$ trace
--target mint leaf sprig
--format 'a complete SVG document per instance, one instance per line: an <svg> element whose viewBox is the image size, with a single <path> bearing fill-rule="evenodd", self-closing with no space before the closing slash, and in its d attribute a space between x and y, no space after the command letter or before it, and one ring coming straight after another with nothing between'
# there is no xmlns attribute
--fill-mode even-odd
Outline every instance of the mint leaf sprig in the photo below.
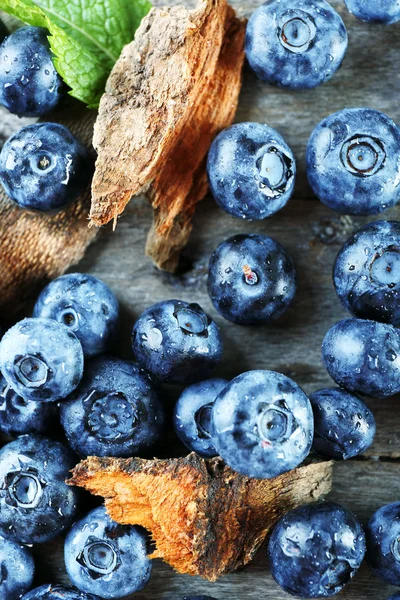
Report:
<svg viewBox="0 0 400 600"><path fill-rule="evenodd" d="M0 9L14 16L27 24L46 28L49 32L49 43L54 56L55 67L67 85L71 88L69 93L92 108L96 108L104 89L106 80L121 52L124 45L132 41L134 34L142 19L152 7L148 0L34 0L0 0Z"/></svg>

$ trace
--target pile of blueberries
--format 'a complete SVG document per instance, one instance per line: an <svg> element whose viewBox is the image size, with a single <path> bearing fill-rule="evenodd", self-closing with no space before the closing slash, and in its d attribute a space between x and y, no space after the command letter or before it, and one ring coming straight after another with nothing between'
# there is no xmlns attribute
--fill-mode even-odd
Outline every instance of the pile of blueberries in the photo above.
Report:
<svg viewBox="0 0 400 600"><path fill-rule="evenodd" d="M111 356L118 338L119 304L113 292L101 281L87 274L70 274L59 277L40 292L32 316L14 324L0 341L0 431L12 438L0 451L0 600L75 600L118 599L144 588L151 574L148 534L139 527L122 526L110 520L103 506L82 516L80 491L64 482L79 458L91 455L121 457L152 456L166 437L169 415L162 387L165 383L185 386L172 412L173 431L188 449L206 458L219 456L240 475L268 480L297 467L313 452L335 459L347 459L364 452L371 445L376 429L373 414L359 395L385 397L400 391L400 221L377 221L362 228L342 248L335 261L333 277L338 296L354 318L344 319L329 330L323 342L323 362L338 387L316 391L308 398L296 382L277 372L258 370L244 373L230 381L209 377L222 358L223 346L219 328L198 304L169 299L149 307L134 324L132 335L133 362ZM294 596L314 598L335 595L352 579L366 554L372 571L383 580L400 587L400 502L383 507L372 516L365 533L353 513L336 503L308 504L286 514L275 526L267 549L273 576L280 586ZM390 118L374 109L345 109L321 121L312 134L307 149L307 172L310 185L319 199L335 211L355 215L375 215L398 203L400 178L400 130ZM263 81L291 89L312 88L329 79L342 63L347 46L347 33L339 14L324 0L271 0L255 11L247 26L246 53L250 66ZM267 218L282 208L292 196L296 177L296 158L280 134L263 123L239 123L221 132L211 145L207 165L210 188L218 205L232 216L251 220ZM263 325L282 316L297 293L294 264L283 247L266 235L243 234L231 237L219 245L209 260L208 290L213 305L224 318L239 325ZM79 196L90 182L93 166L89 153L66 128L55 123L40 123L23 128L6 142L0 154L0 180L8 196L21 208L39 211L59 211ZM45 30L25 26L4 39L0 47L0 103L17 115L42 116L58 103L65 89L54 67ZM73 587L56 584L32 589L35 564L27 546L48 541L65 532L65 566ZM365 21L391 24L400 19L399 0L345 0L350 11ZM186 600L214 600L204 596Z"/></svg>

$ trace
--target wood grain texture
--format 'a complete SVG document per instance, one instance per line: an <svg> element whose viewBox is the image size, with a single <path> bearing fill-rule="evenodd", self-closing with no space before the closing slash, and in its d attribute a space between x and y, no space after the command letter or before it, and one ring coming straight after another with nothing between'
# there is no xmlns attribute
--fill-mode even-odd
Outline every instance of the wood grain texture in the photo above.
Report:
<svg viewBox="0 0 400 600"><path fill-rule="evenodd" d="M77 269L102 277L116 292L123 307L123 324L118 355L131 358L130 337L132 324L141 311L153 302L172 297L199 302L220 323L227 350L219 374L230 377L250 368L267 368L279 370L292 377L308 392L333 384L322 365L320 354L321 341L329 326L346 315L333 290L331 275L333 260L342 243L368 219L340 217L314 199L305 179L304 152L309 135L320 119L343 107L366 106L384 111L400 123L400 77L398 67L400 52L400 24L390 27L365 25L347 14L343 2L335 0L333 4L344 17L349 33L349 49L343 65L332 81L313 91L292 93L270 87L260 82L246 69L236 121L254 120L267 123L281 131L298 159L298 175L295 195L286 208L272 218L257 224L235 220L219 210L211 199L201 204L196 212L193 231L178 276L159 273L144 254L147 231L152 219L152 209L143 198L130 202L114 233L108 228L101 232L97 243L91 246ZM241 231L266 233L284 245L294 258L299 278L299 290L293 305L283 318L269 327L243 328L222 320L213 309L206 292L207 263L210 254L217 244L228 236ZM383 504L400 499L399 485L400 465L399 397L383 400L367 400L377 419L377 435L374 444L362 459L335 465L332 498L353 509L365 525L373 511ZM188 594L209 594L220 600L290 600L288 596L274 583L269 573L264 549L261 549L254 562L243 570L209 585L199 578L174 574L171 568L156 559L149 586L130 600L180 600ZM337 597L343 600L386 600L395 590L374 578L364 564L352 583ZM38 559L38 581L66 580L62 565L62 540L34 549ZM240 15L247 16L261 2L234 2ZM400 210L396 208L384 214L382 218L400 218ZM171 388L166 395L173 399L179 391Z"/></svg>

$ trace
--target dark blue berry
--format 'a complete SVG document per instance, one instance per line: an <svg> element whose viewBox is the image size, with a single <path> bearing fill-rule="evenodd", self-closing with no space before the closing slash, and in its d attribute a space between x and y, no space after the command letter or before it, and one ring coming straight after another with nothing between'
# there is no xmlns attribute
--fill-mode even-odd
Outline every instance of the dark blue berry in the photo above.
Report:
<svg viewBox="0 0 400 600"><path fill-rule="evenodd" d="M68 586L57 584L45 584L33 590L24 596L22 600L100 600L98 596L96 596L82 592L75 588Z"/></svg>
<svg viewBox="0 0 400 600"><path fill-rule="evenodd" d="M390 396L400 392L400 331L389 325L366 320L352 319L346 319L336 324L329 330L324 339L322 349L323 360L330 376L339 385L351 391L371 396L380 397Z"/></svg>
<svg viewBox="0 0 400 600"><path fill-rule="evenodd" d="M80 455L131 457L142 454L158 442L164 432L164 410L156 389L147 375L135 363L109 357L97 357L86 364L84 377L76 390L61 406L61 421L70 445Z"/></svg>
<svg viewBox="0 0 400 600"><path fill-rule="evenodd" d="M278 521L272 533L268 547L268 553L272 575L277 583L288 593L303 598L319 598L336 595L351 580L360 566L365 554L365 536L361 525L351 512L340 505L330 502L316 504L308 504L291 511Z"/></svg>
<svg viewBox="0 0 400 600"><path fill-rule="evenodd" d="M0 431L8 435L15 437L22 434L37 433L45 433L56 423L58 414L58 408L56 403L41 402L37 402L24 399L15 392L0 373Z"/></svg>
<svg viewBox="0 0 400 600"><path fill-rule="evenodd" d="M70 471L76 464L76 459L73 453L62 444L36 435L25 435L6 445L0 451L0 527L4 535L22 543L33 544L51 540L71 525L77 514L78 490L65 483Z"/></svg>
<svg viewBox="0 0 400 600"><path fill-rule="evenodd" d="M376 430L375 420L372 412L360 397L339 388L329 388L317 391L310 395L314 416L314 434L313 449L321 454L338 459L348 459L362 453L371 446Z"/></svg>
<svg viewBox="0 0 400 600"><path fill-rule="evenodd" d="M34 561L30 552L27 548L8 538L0 537L0 600L19 600L23 594L27 592L32 586L35 568Z"/></svg>
<svg viewBox="0 0 400 600"><path fill-rule="evenodd" d="M382 507L375 512L371 518L366 529L367 547L367 559L372 572L378 577L386 582L396 586L400 586L400 502L396 502Z"/></svg>
<svg viewBox="0 0 400 600"><path fill-rule="evenodd" d="M133 352L139 364L160 382L179 383L189 383L207 377L219 362L222 355L222 342L219 329L212 319L208 316L198 304L190 304L177 300L167 300L156 304L144 311L133 327L132 342Z"/></svg>
<svg viewBox="0 0 400 600"><path fill-rule="evenodd" d="M212 423L211 418L213 405L217 396L227 385L228 381L221 379L210 379L192 385L186 388L180 396L175 406L173 420L174 428L177 435L189 450L197 452L200 456L207 457L214 457L217 453L212 438Z"/></svg>
<svg viewBox="0 0 400 600"><path fill-rule="evenodd" d="M301 89L314 88L331 78L340 66L344 58L348 41L346 29L340 15L324 0L304 0L300 3L296 3L291 0L270 0L255 10L247 24L245 48L248 62L259 78L268 83L291 89Z"/></svg>
<svg viewBox="0 0 400 600"><path fill-rule="evenodd" d="M81 345L75 334L64 325L50 319L36 318L28 318L19 322L6 332L0 343L0 369L7 382L16 392L26 400L39 401L55 401L66 397L76 388L80 381L83 373L83 353Z"/></svg>
<svg viewBox="0 0 400 600"><path fill-rule="evenodd" d="M400 4L399 0L344 0L349 11L354 14L354 16L363 21L374 23L381 23L389 25L394 23L400 20Z"/></svg>
<svg viewBox="0 0 400 600"><path fill-rule="evenodd" d="M235 217L260 220L270 216L280 210L288 201L293 193L296 171L296 164L292 151L278 132L264 124L248 122L236 124L223 131L214 139L208 155L207 168L209 182L212 194L220 207Z"/></svg>
<svg viewBox="0 0 400 600"><path fill-rule="evenodd" d="M58 211L77 198L88 186L93 171L87 151L65 126L54 123L39 123L24 127L7 140L0 153L0 180L7 195L21 208L37 211Z"/></svg>
<svg viewBox="0 0 400 600"><path fill-rule="evenodd" d="M4 40L0 47L0 104L4 105L10 112L23 116L35 117L43 115L54 107L59 101L62 95L63 86L62 81L53 64L52 56L47 38L48 33L45 29L29 26L18 29Z"/></svg>
<svg viewBox="0 0 400 600"><path fill-rule="evenodd" d="M376 221L365 226L349 239L338 254L334 265L333 278L336 291L344 306L353 314L358 317L392 324L396 326L400 326L400 221Z"/></svg>
<svg viewBox="0 0 400 600"><path fill-rule="evenodd" d="M105 599L117 599L122 598L142 589L147 583L150 576L152 564L148 556L148 543L147 536L141 528L130 526L122 526L112 521L108 516L105 507L100 507L90 512L83 518L75 523L66 538L64 552L66 570L72 583L84 592L96 594Z"/></svg>
<svg viewBox="0 0 400 600"><path fill-rule="evenodd" d="M396 592L398 593L393 594L388 600L400 600L400 592Z"/></svg>
<svg viewBox="0 0 400 600"><path fill-rule="evenodd" d="M323 120L315 129L310 138L307 149L307 174L310 185L318 198L333 210L346 214L357 215L377 214L396 204L399 198L400 170L400 162L396 159L400 152L400 130L389 117L378 111L365 108L353 108L335 113Z"/></svg>
<svg viewBox="0 0 400 600"><path fill-rule="evenodd" d="M291 259L282 246L267 236L255 234L247 235L236 235L221 243L214 252L210 259L208 280L208 292L216 310L225 318L235 323L242 324L255 324L261 322L268 322L281 316L287 309L294 297L296 290L296 276L293 264Z"/></svg>
<svg viewBox="0 0 400 600"><path fill-rule="evenodd" d="M256 370L245 373L232 380L217 397L213 409L213 442L218 453L232 469L245 476L263 479L270 479L297 467L307 456L311 448L313 437L313 415L309 399L295 382L281 374L276 372Z"/></svg>
<svg viewBox="0 0 400 600"><path fill-rule="evenodd" d="M43 289L36 302L34 309L34 317L40 317L53 319L67 326L79 338L86 358L108 352L116 337L119 323L119 304L114 294L106 284L97 278L87 274L75 273L62 276L54 280Z"/></svg>

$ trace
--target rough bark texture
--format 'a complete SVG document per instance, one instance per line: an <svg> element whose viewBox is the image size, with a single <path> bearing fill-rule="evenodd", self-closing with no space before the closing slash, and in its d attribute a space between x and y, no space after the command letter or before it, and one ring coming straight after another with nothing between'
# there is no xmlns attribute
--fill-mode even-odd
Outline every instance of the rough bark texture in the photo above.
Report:
<svg viewBox="0 0 400 600"><path fill-rule="evenodd" d="M205 157L212 140L219 131L231 123L235 115L241 83L245 22L236 18L234 11L225 0L206 0L197 8L192 11L180 6L171 8L154 8L142 22L133 42L125 47L108 80L106 92L101 101L99 113L94 132L94 143L98 156L92 190L91 222L100 226L118 218L131 198L141 192L146 192L154 208L154 223L148 237L147 251L159 268L173 271L177 265L180 251L185 245L191 230L191 221L195 205L206 193Z"/></svg>
<svg viewBox="0 0 400 600"><path fill-rule="evenodd" d="M112 519L120 523L141 525L150 531L156 546L152 558L162 558L179 572L202 577L215 582L220 576L233 571L251 561L272 526L280 516L295 506L318 499L330 491L332 463L327 461L309 464L274 479L261 481L243 477L234 472L219 458L205 461L193 453L185 458L164 460L122 459L89 457L75 468L70 482L105 498L106 507Z"/></svg>

